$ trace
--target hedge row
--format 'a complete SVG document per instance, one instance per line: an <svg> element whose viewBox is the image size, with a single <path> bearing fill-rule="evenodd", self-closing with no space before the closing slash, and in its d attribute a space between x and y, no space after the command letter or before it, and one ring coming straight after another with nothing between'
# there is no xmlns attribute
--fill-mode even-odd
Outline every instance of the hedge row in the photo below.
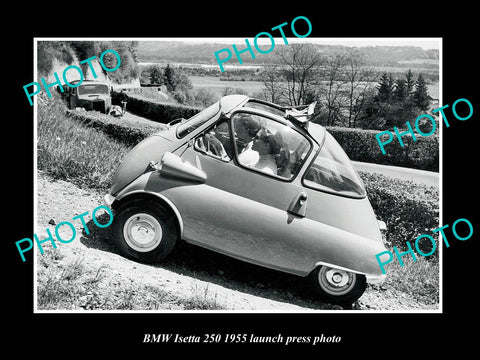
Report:
<svg viewBox="0 0 480 360"><path fill-rule="evenodd" d="M340 144L351 160L419 169L439 172L439 138L436 134L428 137L416 136L416 142L410 135L402 137L403 148L395 137L393 141L385 146L386 154L383 154L375 136L380 131L337 127L327 127L327 129ZM146 98L140 94L128 93L127 109L140 116L162 123L167 123L178 118L183 118L187 119L199 112L201 108L179 105Z"/></svg>
<svg viewBox="0 0 480 360"><path fill-rule="evenodd" d="M142 94L127 93L127 110L128 110L138 115L160 123L168 123L173 120L179 118L183 118L188 119L202 110L201 108L169 103L153 99L148 99L141 95Z"/></svg>
<svg viewBox="0 0 480 360"><path fill-rule="evenodd" d="M438 234L432 234L431 231L439 227L439 192L437 188L408 181L395 179L378 174L372 174L364 172L359 173L366 186L367 194L374 211L378 218L386 223L387 227L386 237L388 245L392 247L397 246L399 250L407 250L406 242L409 241L412 247L413 247L417 237L423 234L429 234L436 240L438 246ZM428 253L432 247L431 242L425 241L419 244L420 249L425 253Z"/></svg>
<svg viewBox="0 0 480 360"><path fill-rule="evenodd" d="M150 126L127 123L124 118L115 118L109 115L94 111L84 112L85 111L67 110L67 115L72 118L90 127L101 130L104 133L118 141L132 147L148 136L165 128L165 125L157 124Z"/></svg>
<svg viewBox="0 0 480 360"><path fill-rule="evenodd" d="M327 127L327 129L340 144L352 160L405 167L431 171L439 171L439 135L432 135L428 137L416 136L416 142L410 135L402 137L403 148L395 137L392 142L385 146L386 154L383 154L375 136L380 131L337 127ZM127 109L139 115L160 123L167 123L178 118L183 118L187 119L199 112L201 108L186 106L163 102L158 100L146 98L140 94L127 93Z"/></svg>
<svg viewBox="0 0 480 360"><path fill-rule="evenodd" d="M395 135L391 143L385 145L386 155L382 153L378 142L375 136L380 131L349 128L335 127L325 127L340 144L351 160L404 167L439 172L439 139L438 135L432 135L428 137L416 136L416 142L410 135L401 137L405 147L401 146Z"/></svg>

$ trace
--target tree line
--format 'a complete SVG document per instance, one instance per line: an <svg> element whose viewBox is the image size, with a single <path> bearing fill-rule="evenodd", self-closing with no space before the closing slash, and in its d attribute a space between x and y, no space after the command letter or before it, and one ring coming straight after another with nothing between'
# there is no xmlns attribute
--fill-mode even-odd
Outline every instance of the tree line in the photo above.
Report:
<svg viewBox="0 0 480 360"><path fill-rule="evenodd" d="M108 73L108 77L115 83L121 84L132 80L138 78L139 74L138 59L138 41L78 41L39 41L37 44L37 68L39 73L39 77L45 76L50 73L53 69L55 59L70 65L76 61L82 61L93 56L98 56L107 49L115 50L120 55L121 61L121 65L118 70ZM87 71L88 63L80 64L84 73ZM104 60L107 64L109 60L106 55Z"/></svg>
<svg viewBox="0 0 480 360"><path fill-rule="evenodd" d="M140 82L141 86L165 86L166 93L169 97L179 104L192 106L205 107L210 105L218 100L218 97L206 89L194 89L189 77L185 68L179 67L174 67L169 64L165 66L154 64L142 68L140 75ZM226 89L223 95L227 95Z"/></svg>
<svg viewBox="0 0 480 360"><path fill-rule="evenodd" d="M356 48L343 49L333 54L323 55L308 43L304 44L291 44L278 50L279 63L272 65L266 65L260 76L264 88L260 96L269 101L280 104L294 106L317 101L316 114L313 121L329 126L339 126L378 129L396 127L403 128L406 122L429 108L431 100L424 77L420 73L416 79L410 69L403 78L393 78L392 74L384 73L379 77L378 72L366 66L365 56Z"/></svg>

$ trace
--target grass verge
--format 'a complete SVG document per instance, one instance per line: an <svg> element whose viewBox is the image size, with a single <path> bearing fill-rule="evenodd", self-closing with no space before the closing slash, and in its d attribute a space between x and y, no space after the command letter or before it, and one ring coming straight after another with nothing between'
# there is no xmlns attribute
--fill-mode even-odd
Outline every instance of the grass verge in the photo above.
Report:
<svg viewBox="0 0 480 360"><path fill-rule="evenodd" d="M111 138L103 132L94 130L89 126L74 120L67 116L61 100L53 98L44 103L39 101L37 118L38 124L37 163L38 169L56 179L66 180L84 188L91 188L104 191L109 189L111 180L122 159L131 148Z"/></svg>
<svg viewBox="0 0 480 360"><path fill-rule="evenodd" d="M191 295L187 297L176 297L162 288L149 285L137 284L130 281L122 281L117 278L113 279L107 276L108 267L104 266L93 269L87 267L82 257L77 257L73 262L69 262L65 265L60 263L65 256L57 249L48 249L42 256L38 257L37 284L37 291L38 299L37 306L39 310L221 310L226 309L217 302L216 294L212 295L208 287L201 288L195 285L192 290Z"/></svg>
<svg viewBox="0 0 480 360"><path fill-rule="evenodd" d="M381 291L390 289L396 292L403 293L423 304L432 305L439 303L439 263L438 258L429 259L417 255L417 261L415 261L409 256L404 256L402 259L404 267L396 260L384 266L387 274L386 280L380 287ZM374 285L373 288L379 288ZM389 250L393 252L391 248Z"/></svg>

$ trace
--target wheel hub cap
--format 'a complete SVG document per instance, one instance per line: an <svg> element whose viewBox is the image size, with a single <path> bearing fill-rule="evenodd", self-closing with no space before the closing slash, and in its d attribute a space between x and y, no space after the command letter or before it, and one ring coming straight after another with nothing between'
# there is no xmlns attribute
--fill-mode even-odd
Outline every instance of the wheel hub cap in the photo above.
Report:
<svg viewBox="0 0 480 360"><path fill-rule="evenodd" d="M146 252L151 251L159 245L162 237L162 227L156 218L151 215L143 213L139 213L134 215L127 219L124 226L124 237L128 245L133 249L140 252Z"/></svg>
<svg viewBox="0 0 480 360"><path fill-rule="evenodd" d="M341 270L335 269L329 269L326 274L326 278L329 283L334 286L339 287L345 286L348 282L349 276L347 272Z"/></svg>
<svg viewBox="0 0 480 360"><path fill-rule="evenodd" d="M342 270L325 266L322 266L319 272L318 276L318 280L319 284L323 290L329 294L337 296L343 295L349 292L354 286L356 282L355 274Z"/></svg>

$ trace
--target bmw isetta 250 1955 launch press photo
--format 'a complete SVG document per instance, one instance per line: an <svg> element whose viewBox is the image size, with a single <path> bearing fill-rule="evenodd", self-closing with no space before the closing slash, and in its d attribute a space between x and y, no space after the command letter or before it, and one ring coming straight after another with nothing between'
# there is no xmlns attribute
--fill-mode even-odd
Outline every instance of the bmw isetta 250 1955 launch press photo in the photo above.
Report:
<svg viewBox="0 0 480 360"><path fill-rule="evenodd" d="M180 119L169 124L168 128L145 139L129 152L118 168L109 193L105 197L106 204L112 208L115 215L113 225L114 241L123 255L141 262L159 262L167 256L178 241L185 241L254 264L304 277L310 276L320 296L327 301L343 304L353 303L364 293L367 283L381 283L384 279L375 255L385 250L379 224L366 194L365 187L340 145L322 126L310 122L314 106L286 107L240 95L228 95L187 120Z"/></svg>

